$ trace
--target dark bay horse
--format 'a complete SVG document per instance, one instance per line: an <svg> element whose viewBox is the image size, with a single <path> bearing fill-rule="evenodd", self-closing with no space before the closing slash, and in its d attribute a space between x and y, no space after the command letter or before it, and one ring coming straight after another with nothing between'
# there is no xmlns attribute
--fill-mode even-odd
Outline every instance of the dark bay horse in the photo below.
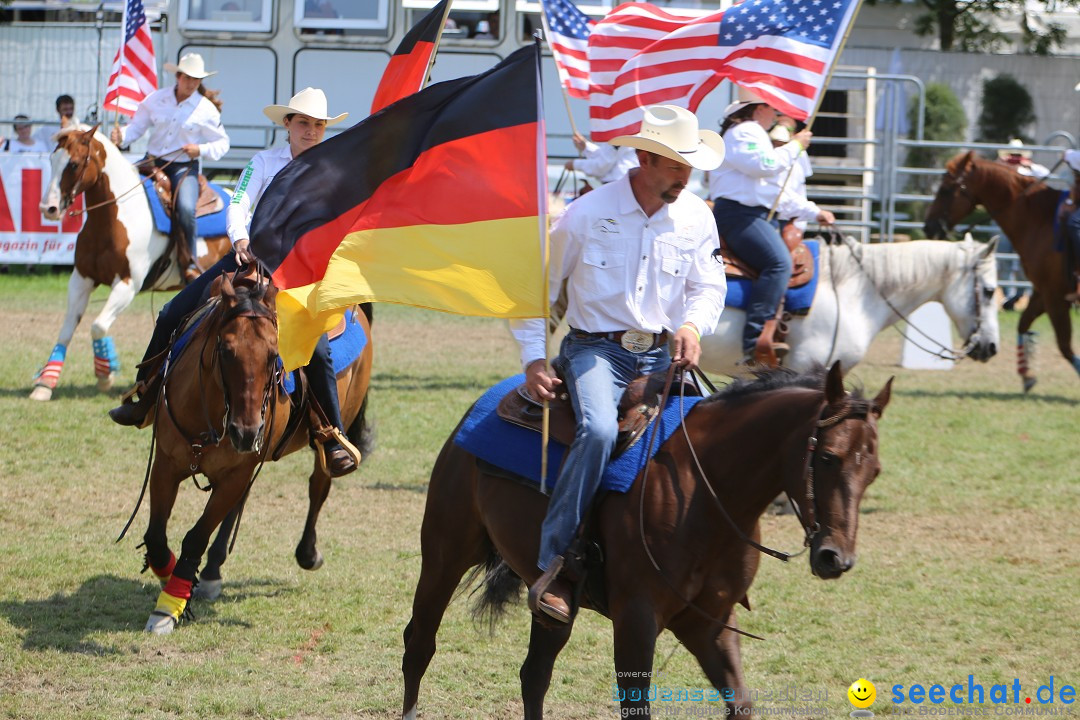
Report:
<svg viewBox="0 0 1080 720"><path fill-rule="evenodd" d="M981 158L971 150L947 161L946 171L934 200L927 212L924 230L931 237L942 237L979 205L983 206L1008 237L1020 258L1024 273L1033 286L1030 302L1021 315L1018 327L1018 370L1026 392L1038 381L1033 372L1034 336L1030 329L1035 319L1045 312L1049 316L1060 353L1080 374L1080 359L1071 348L1070 306L1064 296L1073 289L1063 253L1054 249L1053 222L1061 192L1031 177L1019 175L1009 166Z"/></svg>
<svg viewBox="0 0 1080 720"><path fill-rule="evenodd" d="M76 240L73 271L69 281L66 314L57 342L46 364L34 379L31 399L49 401L58 383L70 341L86 309L92 292L99 284L111 287L107 301L91 326L98 388L104 392L111 390L119 364L114 343L109 331L117 316L127 308L138 292L152 288L145 287L147 276L168 247L169 237L156 230L139 172L96 127L88 130L74 127L60 131L51 159L51 176L44 190L40 208L45 217L54 221L61 220L79 194L85 194L86 221ZM217 262L230 248L228 237L205 238L207 253L197 260L200 267L207 268ZM153 283L155 290L179 286L179 271L174 260L170 269Z"/></svg>
<svg viewBox="0 0 1080 720"><path fill-rule="evenodd" d="M646 716L656 637L669 628L697 659L713 687L735 689L728 710L746 712L750 706L743 677L734 606L745 599L759 562L759 518L775 496L784 491L797 502L807 538L811 571L820 578L837 578L854 565L859 505L865 489L879 473L877 425L890 396L892 380L873 400L845 391L839 362L829 369L799 375L784 369L761 373L755 380L742 380L696 405L686 416L683 428L666 441L626 494L610 493L600 502L593 521L606 560L600 572L608 601L605 613L614 625L614 658L623 715ZM432 472L421 533L422 565L410 621L405 630L403 719L415 720L420 682L435 651L435 637L445 610L464 574L476 565L487 571L483 605L494 610L519 592L521 580L532 584L539 576L536 559L547 499L533 488L484 473L474 456L453 443L453 435L443 448ZM525 718L540 719L555 660L571 634L572 624L555 627L534 616L528 653L520 672Z"/></svg>
<svg viewBox="0 0 1080 720"><path fill-rule="evenodd" d="M210 535L245 497L260 464L309 446L307 406L295 407L281 385L274 286L262 279L235 285L227 275L220 278L220 299L192 335L184 352L169 366L158 400L154 425L156 447L149 476L150 516L145 538L147 565L164 585L145 630L163 635L172 631L185 611ZM369 340L356 360L337 376L342 416L350 438L359 445L365 426L365 410L373 356L370 328L363 313L355 314ZM183 539L179 559L169 548L166 530L181 482L199 472L206 476L211 489L203 514ZM309 480L309 507L302 537L296 549L297 562L305 569L316 569L323 563L316 544L316 522L331 485L330 474L318 457Z"/></svg>

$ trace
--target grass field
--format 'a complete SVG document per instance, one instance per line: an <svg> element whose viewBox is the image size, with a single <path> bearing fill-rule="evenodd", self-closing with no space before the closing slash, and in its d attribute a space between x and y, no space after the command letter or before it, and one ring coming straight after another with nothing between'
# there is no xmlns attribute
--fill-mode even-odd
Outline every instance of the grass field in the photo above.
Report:
<svg viewBox="0 0 1080 720"><path fill-rule="evenodd" d="M113 543L134 505L145 467L150 434L113 426L104 414L116 401L95 391L88 324L105 299L100 289L72 344L59 390L48 405L27 400L31 378L54 345L63 312L65 278L0 277L0 419L6 431L0 462L0 717L23 720L141 718L393 718L399 712L401 641L419 568L419 534L428 472L444 439L481 390L517 370L515 346L501 323L379 305L374 333L376 362L372 401L379 434L377 450L359 472L336 483L319 525L319 538L328 564L315 574L299 570L291 556L303 523L310 457L294 456L264 470L256 484L220 602L194 604L195 619L164 639L141 632L159 587L140 572L146 505L125 541ZM965 361L946 373L898 369L899 335L886 330L851 379L873 392L895 374L893 399L882 422L882 473L863 503L858 567L837 582L813 579L804 558L787 565L766 558L750 595L754 611L740 614L742 627L768 640L743 642L748 686L761 693L812 693L826 712L797 712L786 717L839 717L851 712L845 689L861 676L877 684L876 715L892 715L892 686L967 684L1022 683L1021 703L1054 676L1055 691L1080 684L1080 463L1077 448L1080 379L1054 352L1048 323L1040 322L1039 386L1024 398L1014 371L1015 313L1002 314L1003 353L985 366ZM473 625L463 597L451 606L420 696L422 718L520 718L517 671L526 649L529 614L521 605L490 636ZM603 617L584 613L558 663L547 706L551 718L615 718L611 630ZM165 295L141 296L113 327L128 381ZM666 633L657 644L658 685L699 688L706 682L690 656ZM170 526L176 547L206 498L186 483ZM765 542L786 549L800 544L796 520L770 517L764 520ZM772 715L799 709L792 703L759 702ZM708 708L681 703L683 714Z"/></svg>

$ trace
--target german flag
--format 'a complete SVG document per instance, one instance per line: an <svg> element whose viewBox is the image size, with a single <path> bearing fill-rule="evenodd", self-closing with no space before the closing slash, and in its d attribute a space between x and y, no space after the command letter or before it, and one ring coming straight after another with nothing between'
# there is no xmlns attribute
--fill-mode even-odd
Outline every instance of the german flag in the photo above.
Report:
<svg viewBox="0 0 1080 720"><path fill-rule="evenodd" d="M539 46L521 48L487 73L432 85L298 156L279 172L259 202L251 226L251 246L278 286L279 351L288 369L306 364L320 335L335 325L346 307L359 302L391 302L468 315L510 318L543 317L546 311L542 242L546 242L546 153L539 78Z"/></svg>
<svg viewBox="0 0 1080 720"><path fill-rule="evenodd" d="M451 0L442 0L407 33L391 58L378 86L371 108L373 114L396 101L421 90L425 85L429 69L439 41L450 8Z"/></svg>

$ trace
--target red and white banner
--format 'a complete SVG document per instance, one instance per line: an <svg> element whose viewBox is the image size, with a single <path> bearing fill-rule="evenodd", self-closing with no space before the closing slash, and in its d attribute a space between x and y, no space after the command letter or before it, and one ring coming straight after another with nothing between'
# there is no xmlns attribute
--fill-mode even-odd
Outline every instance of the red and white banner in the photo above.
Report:
<svg viewBox="0 0 1080 720"><path fill-rule="evenodd" d="M73 264L76 237L84 222L84 215L67 216L61 224L45 221L38 207L51 172L48 154L22 154L0 154L0 264ZM83 207L83 196L79 194L72 209L77 211Z"/></svg>

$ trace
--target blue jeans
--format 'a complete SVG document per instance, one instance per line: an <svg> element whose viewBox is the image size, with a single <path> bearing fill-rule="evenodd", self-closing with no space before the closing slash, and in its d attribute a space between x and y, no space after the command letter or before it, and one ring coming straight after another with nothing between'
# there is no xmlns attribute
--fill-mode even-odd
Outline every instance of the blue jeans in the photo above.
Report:
<svg viewBox="0 0 1080 720"><path fill-rule="evenodd" d="M628 383L641 375L666 370L672 362L667 346L637 355L606 339L583 336L571 330L563 340L560 353L554 362L565 381L577 421L574 440L569 448L550 499L542 529L538 567L545 571L553 558L566 552L591 505L616 441L618 426L618 404Z"/></svg>
<svg viewBox="0 0 1080 720"><path fill-rule="evenodd" d="M1069 270L1077 270L1080 266L1080 210L1075 210L1068 218L1066 222L1066 229L1065 233L1069 246L1066 251L1066 258L1070 265ZM1072 292L1074 288L1069 288L1069 292Z"/></svg>
<svg viewBox="0 0 1080 720"><path fill-rule="evenodd" d="M765 221L769 210L763 207L747 207L737 202L717 197L714 202L714 214L719 232L734 253L760 273L759 279L753 281L746 311L746 322L743 332L743 352L750 353L760 335L766 321L774 317L792 274L792 262L790 253L780 236L777 223Z"/></svg>
<svg viewBox="0 0 1080 720"><path fill-rule="evenodd" d="M193 261L197 258L196 243L196 209L199 193L198 179L200 168L198 161L182 163L176 162L166 165L164 160L155 161L171 181L174 195L174 204L172 221L178 225L181 241L186 242Z"/></svg>

